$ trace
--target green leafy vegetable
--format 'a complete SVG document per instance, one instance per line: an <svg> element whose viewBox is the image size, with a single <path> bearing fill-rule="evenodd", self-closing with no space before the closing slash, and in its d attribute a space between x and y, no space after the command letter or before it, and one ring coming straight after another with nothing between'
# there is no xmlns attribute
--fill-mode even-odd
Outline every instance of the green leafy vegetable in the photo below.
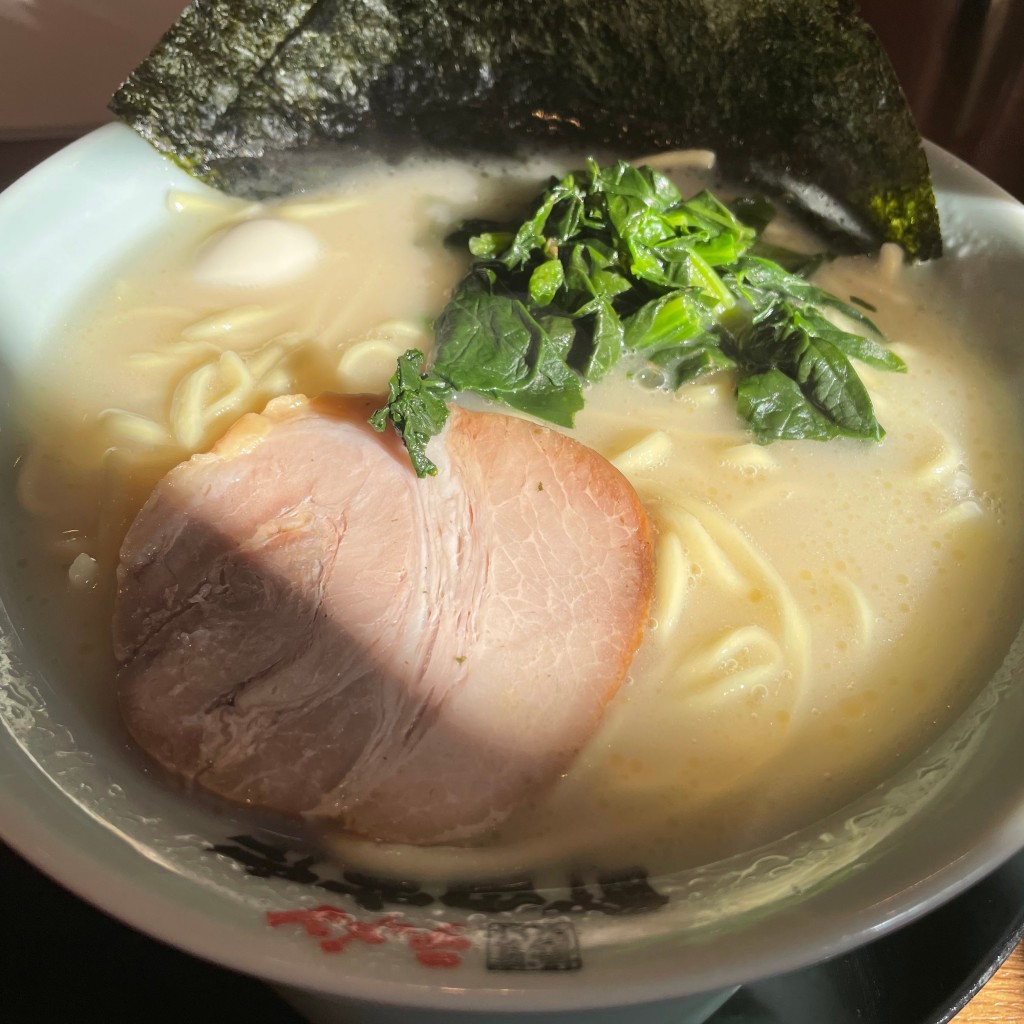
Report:
<svg viewBox="0 0 1024 1024"><path fill-rule="evenodd" d="M753 375L761 378L754 390L759 400L748 408L741 402L739 411L751 426L758 440L767 441L783 438L827 439L839 435L879 440L885 435L874 416L869 395L846 356L830 339L815 331L813 321L803 315L798 307L785 301L769 306L757 314L749 330L737 339L738 362ZM788 382L773 402L766 391L771 383L779 383L779 372L798 388L800 400ZM828 433L823 433L822 419L830 425ZM802 411L806 404L815 415ZM742 377L739 392L744 393ZM806 432L801 433L801 425L806 425Z"/></svg>
<svg viewBox="0 0 1024 1024"><path fill-rule="evenodd" d="M925 154L904 97L880 44L858 15L855 0L634 0L618 3L433 0L196 0L112 99L113 112L183 166L221 188L251 195L276 188L265 172L276 153L309 152L326 140L378 151L425 144L464 153L516 149L533 138L575 147L637 153L697 146L716 150L724 176L789 195L796 206L830 222L847 246L863 252L888 239L919 260L940 255L941 239ZM603 180L621 225L639 215L638 244L651 246L661 226L648 201L649 184L638 170L610 171ZM572 237L580 203L570 198L529 224L511 258L530 253L537 237ZM757 227L759 218L737 212L742 222Z"/></svg>
<svg viewBox="0 0 1024 1024"><path fill-rule="evenodd" d="M506 292L498 282L496 265L477 268L464 280L435 324L435 359L432 373L446 380L456 390L474 392L562 426L572 426L575 413L583 407L581 380L567 364L558 339L552 337L523 301Z"/></svg>
<svg viewBox="0 0 1024 1024"><path fill-rule="evenodd" d="M877 327L864 312L766 257L759 233L772 217L764 199L755 197L727 205L707 191L685 200L668 178L655 170L622 162L603 168L590 159L585 169L551 182L520 225L489 225L479 234L453 233L478 258L435 323L434 363L426 373L421 352L405 353L392 382L388 404L372 418L378 430L391 418L405 439L419 473L434 470L423 450L428 439L445 425L441 407L453 393L467 390L565 427L583 405L583 385L597 381L622 359L655 369L673 390L708 373L729 369L737 374L738 411L758 440L856 438L879 440L885 435L851 358L889 372L906 370L902 360L887 348ZM742 222L748 210L761 228ZM806 269L822 261L803 258Z"/></svg>
<svg viewBox="0 0 1024 1024"><path fill-rule="evenodd" d="M425 449L430 438L440 432L447 420L448 412L447 403L455 393L448 381L423 371L424 355L418 350L409 350L399 358L397 368L389 384L389 394L387 404L370 418L370 425L379 432L384 432L390 421L403 439L418 476L433 475L437 472L436 465L427 457Z"/></svg>
<svg viewBox="0 0 1024 1024"><path fill-rule="evenodd" d="M757 436L785 439L811 439L824 441L838 437L839 431L835 424L812 404L795 380L777 368L760 373L747 375L740 382L737 389L738 409L745 420L751 424Z"/></svg>

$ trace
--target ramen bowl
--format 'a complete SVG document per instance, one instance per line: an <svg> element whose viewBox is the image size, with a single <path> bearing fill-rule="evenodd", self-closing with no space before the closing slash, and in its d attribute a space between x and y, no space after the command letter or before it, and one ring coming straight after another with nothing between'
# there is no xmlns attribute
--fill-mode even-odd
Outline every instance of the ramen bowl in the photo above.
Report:
<svg viewBox="0 0 1024 1024"><path fill-rule="evenodd" d="M653 874L641 866L555 885L515 874L476 884L440 884L417 874L414 854L404 878L380 877L308 846L302 834L182 795L148 770L126 740L111 700L94 702L48 654L54 640L26 596L14 506L21 429L7 400L2 407L4 493L0 629L0 830L5 840L53 878L128 924L185 950L277 985L310 1019L328 1021L486 1020L520 1014L536 1020L702 1021L742 983L809 965L887 933L957 894L1024 846L1024 636L1017 636L991 679L950 727L888 780L828 817L765 846L679 873ZM8 390L30 370L44 343L138 244L168 228L167 191L202 196L206 189L121 126L112 124L70 145L0 195L0 351ZM1019 282L1024 271L1024 207L952 156L929 146L947 253L933 278L949 299L971 311L981 338L1006 375L1021 378L1024 356L1015 325L1024 318Z"/></svg>

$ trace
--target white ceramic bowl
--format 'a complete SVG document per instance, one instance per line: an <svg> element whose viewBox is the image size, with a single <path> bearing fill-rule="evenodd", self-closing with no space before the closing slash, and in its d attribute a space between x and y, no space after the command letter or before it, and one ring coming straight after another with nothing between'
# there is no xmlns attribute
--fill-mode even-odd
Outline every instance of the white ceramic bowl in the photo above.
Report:
<svg viewBox="0 0 1024 1024"><path fill-rule="evenodd" d="M700 1021L738 984L821 960L889 931L962 890L1024 845L1024 637L1019 637L1002 669L952 729L901 774L827 821L767 848L695 872L574 893L513 891L499 897L375 889L372 883L344 877L338 865L304 860L304 851L261 847L238 837L249 825L181 798L139 770L110 710L78 702L67 679L47 677L38 669L47 638L24 628L19 592L11 587L14 534L0 533L0 722L0 831L7 841L55 879L135 927L201 956L290 988L294 1000L317 1019L388 1021L490 1019L496 1011L532 1013L535 1020L621 1021L627 1004L630 1021ZM119 124L102 128L54 156L0 196L0 352L8 383L24 371L76 301L133 246L166 224L166 189L204 189ZM1024 207L953 157L930 147L947 248L935 282L985 319L984 342L1012 375L1024 372L1019 323L1024 323ZM0 421L0 444L11 444L10 423ZM572 903L632 913L570 910ZM327 903L336 911L302 914ZM10 478L2 500L14 501ZM2 471L13 473L5 447Z"/></svg>

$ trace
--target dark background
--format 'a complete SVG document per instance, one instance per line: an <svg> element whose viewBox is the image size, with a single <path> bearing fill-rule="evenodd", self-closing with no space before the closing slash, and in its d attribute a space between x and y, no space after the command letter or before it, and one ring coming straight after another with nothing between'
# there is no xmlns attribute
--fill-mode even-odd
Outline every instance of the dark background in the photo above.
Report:
<svg viewBox="0 0 1024 1024"><path fill-rule="evenodd" d="M875 30L890 56L922 134L970 163L1019 198L1024 197L1024 0L860 0L861 12Z"/></svg>

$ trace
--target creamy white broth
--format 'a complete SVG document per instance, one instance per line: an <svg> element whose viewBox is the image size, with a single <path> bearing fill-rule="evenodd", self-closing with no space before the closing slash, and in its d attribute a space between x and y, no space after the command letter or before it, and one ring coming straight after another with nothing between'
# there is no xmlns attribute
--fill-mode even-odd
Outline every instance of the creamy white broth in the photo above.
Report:
<svg viewBox="0 0 1024 1024"><path fill-rule="evenodd" d="M657 593L646 640L602 727L563 779L486 839L464 870L519 870L573 864L672 870L748 849L817 819L883 779L947 724L999 664L1021 617L1022 430L1013 385L972 349L970 327L940 305L929 268L901 269L890 255L835 262L816 279L837 294L865 299L910 369L902 376L859 367L888 435L881 444L854 441L753 444L737 420L731 379L722 375L666 395L618 375L590 389L574 434L617 463L640 493L658 530ZM465 265L439 243L448 227L462 216L506 211L543 176L538 164L484 169L448 163L372 174L330 193L265 206L170 196L177 228L131 265L57 338L24 397L31 438L18 485L27 516L26 576L66 627L64 645L52 655L92 699L113 708L113 665L107 642L116 550L131 518L161 474L192 451L205 449L242 412L260 408L275 393L380 388L401 350L429 345L429 324ZM349 856L380 860L381 850L338 837L335 844ZM396 851L387 863L414 875L417 862Z"/></svg>

